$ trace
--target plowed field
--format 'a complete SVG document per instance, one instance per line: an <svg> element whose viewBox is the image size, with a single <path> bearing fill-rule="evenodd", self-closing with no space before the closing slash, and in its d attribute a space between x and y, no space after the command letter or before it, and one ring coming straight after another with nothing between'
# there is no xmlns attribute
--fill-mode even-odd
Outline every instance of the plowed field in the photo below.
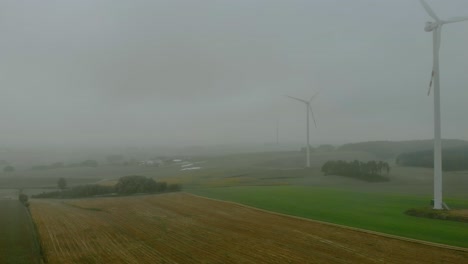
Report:
<svg viewBox="0 0 468 264"><path fill-rule="evenodd" d="M468 251L449 249L396 239L301 219L270 213L231 203L217 201L182 193L118 198L101 198L63 201L45 200L33 200L31 206L32 215L37 225L46 259L50 263L468 263Z"/></svg>

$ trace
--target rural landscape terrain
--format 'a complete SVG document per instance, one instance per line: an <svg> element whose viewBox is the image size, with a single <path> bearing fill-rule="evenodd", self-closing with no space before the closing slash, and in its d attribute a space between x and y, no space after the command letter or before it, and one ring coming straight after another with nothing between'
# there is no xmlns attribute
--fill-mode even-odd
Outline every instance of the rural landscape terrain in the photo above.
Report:
<svg viewBox="0 0 468 264"><path fill-rule="evenodd" d="M182 186L182 192L110 197L89 197L74 199L29 199L29 210L37 230L22 229L22 239L31 244L17 244L19 255L25 255L23 250L30 250L29 256L41 258L48 263L240 263L417 263L425 256L424 263L462 263L468 261L468 222L463 222L415 217L404 213L411 208L429 208L432 188L432 168L397 165L394 159L402 151L408 151L409 141L404 144L375 142L335 148L317 148L311 155L311 168L303 168L304 151L256 152L224 155L175 157L166 160L165 164L126 164L125 158L116 163L103 162L95 167L63 167L37 170L28 168L18 169L14 175L5 172L0 179L9 189L3 189L3 202L13 203L29 218L26 208L17 201L18 187L24 193L34 196L57 190L59 176L66 180L67 186L62 195L80 186L102 186L108 189L116 185L123 176L131 175ZM341 175L326 175L321 168L328 160L359 161L384 160L390 164L389 172L384 172L385 180L377 182ZM445 177L446 203L457 212L468 208L468 194L465 187L468 183L468 171L447 171ZM409 150L419 151L425 145L417 140ZM452 141L455 146L464 145L464 141ZM3 243L11 241L3 236ZM183 170L195 166L199 169ZM20 228L19 223L9 223Z"/></svg>
<svg viewBox="0 0 468 264"><path fill-rule="evenodd" d="M369 0L343 1L311 0L131 0L52 0L28 1L0 0L0 121L0 264L52 264L177 263L181 264L268 263L441 263L468 264L468 87L468 1L404 0L381 1Z"/></svg>

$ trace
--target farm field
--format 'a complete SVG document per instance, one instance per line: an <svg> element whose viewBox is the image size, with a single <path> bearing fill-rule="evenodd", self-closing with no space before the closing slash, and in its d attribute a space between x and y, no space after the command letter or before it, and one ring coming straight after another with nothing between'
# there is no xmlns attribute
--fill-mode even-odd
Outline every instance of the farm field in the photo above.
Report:
<svg viewBox="0 0 468 264"><path fill-rule="evenodd" d="M33 225L25 207L17 200L0 200L0 263L5 264L37 264L41 263L41 258L38 245L38 240L35 238Z"/></svg>
<svg viewBox="0 0 468 264"><path fill-rule="evenodd" d="M32 215L38 227L47 263L385 263L466 263L468 259L468 251L443 248L381 236L297 218L275 214L227 202L217 201L184 193L173 193L169 194L112 198L101 198L74 200L33 200L31 204Z"/></svg>
<svg viewBox="0 0 468 264"><path fill-rule="evenodd" d="M379 188L385 188L375 184L373 190L346 186L336 187L292 186L252 186L221 188L212 188L201 190L192 190L193 193L213 198L236 202L271 211L333 223L406 237L468 248L468 223L421 218L405 215L405 211L411 208L421 208L429 205L430 196L422 196L383 192L379 192ZM448 199L444 200L454 209L468 208L468 199Z"/></svg>

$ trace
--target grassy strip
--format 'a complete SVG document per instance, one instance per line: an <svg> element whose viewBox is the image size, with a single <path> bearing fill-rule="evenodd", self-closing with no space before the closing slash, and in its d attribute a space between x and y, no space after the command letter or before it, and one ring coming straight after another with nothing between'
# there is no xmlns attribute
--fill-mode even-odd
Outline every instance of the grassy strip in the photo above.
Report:
<svg viewBox="0 0 468 264"><path fill-rule="evenodd" d="M445 210L435 210L431 208L427 207L423 207L425 208L414 208L410 209L405 212L408 215L412 216L428 218L453 221L464 222L468 223L468 217L454 214L453 211Z"/></svg>
<svg viewBox="0 0 468 264"><path fill-rule="evenodd" d="M371 192L360 192L304 186L252 186L244 187L217 188L192 190L192 193L213 198L237 202L267 210L354 227L390 234L438 243L464 247L468 247L468 223L455 222L413 217L404 213L408 208L421 207L429 203L430 197L394 195ZM468 200L447 200L451 207L468 208Z"/></svg>
<svg viewBox="0 0 468 264"><path fill-rule="evenodd" d="M38 238L34 228L33 222L26 207L16 200L3 200L0 204L1 213L0 216L0 234L0 263L31 264L38 264L42 263L41 251Z"/></svg>
<svg viewBox="0 0 468 264"><path fill-rule="evenodd" d="M27 212L30 219L31 227L33 231L33 236L35 240L35 245L40 256L41 260L40 260L42 264L44 263L48 263L47 258L47 257L44 250L43 249L42 241L39 234L37 225L33 218L29 209L28 207Z"/></svg>

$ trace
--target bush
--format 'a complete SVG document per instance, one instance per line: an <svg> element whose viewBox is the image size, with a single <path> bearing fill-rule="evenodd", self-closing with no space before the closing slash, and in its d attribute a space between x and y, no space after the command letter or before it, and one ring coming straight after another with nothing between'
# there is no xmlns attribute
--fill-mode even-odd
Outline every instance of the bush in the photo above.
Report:
<svg viewBox="0 0 468 264"><path fill-rule="evenodd" d="M19 197L19 200L23 205L27 207L29 206L28 197L26 194L20 193L18 199Z"/></svg>

